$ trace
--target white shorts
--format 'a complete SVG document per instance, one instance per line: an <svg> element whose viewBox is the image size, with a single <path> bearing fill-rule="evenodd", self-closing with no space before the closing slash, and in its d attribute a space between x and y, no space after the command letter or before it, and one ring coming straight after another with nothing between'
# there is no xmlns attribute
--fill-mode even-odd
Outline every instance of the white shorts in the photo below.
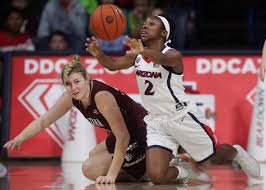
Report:
<svg viewBox="0 0 266 190"><path fill-rule="evenodd" d="M202 123L200 122L205 120L203 114L196 106L192 106L192 109L182 117L175 119L173 115L168 119L161 117L156 117L149 115L144 118L147 125L147 142L148 148L156 147L160 147L170 151L175 156L177 156L177 152L179 145L197 162L202 162L206 160L210 157L215 154L215 148L218 143L216 138L214 134L210 128Z"/></svg>

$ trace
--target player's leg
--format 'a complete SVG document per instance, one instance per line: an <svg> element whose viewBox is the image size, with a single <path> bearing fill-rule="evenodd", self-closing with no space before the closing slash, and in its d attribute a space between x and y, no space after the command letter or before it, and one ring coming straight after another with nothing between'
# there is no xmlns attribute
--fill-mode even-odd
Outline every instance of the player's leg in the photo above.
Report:
<svg viewBox="0 0 266 190"><path fill-rule="evenodd" d="M188 177L188 175L187 171L183 168L179 166L169 166L169 164L173 157L172 153L168 150L162 147L158 147L154 146L149 148L146 154L147 173L149 177L154 184L163 184L176 181L179 179L184 180Z"/></svg>
<svg viewBox="0 0 266 190"><path fill-rule="evenodd" d="M258 161L246 152L241 146L237 145L232 146L232 145L227 144L223 144L221 145L220 145L216 152L216 155L210 160L214 163L219 163L217 164L223 163L227 161L236 161L241 167L246 174L252 177L254 177L256 178L260 176L260 167Z"/></svg>
<svg viewBox="0 0 266 190"><path fill-rule="evenodd" d="M96 180L98 176L108 175L107 174L111 164L114 151L115 147L115 138L113 134L111 134L102 142L95 147L90 153L90 157L83 163L82 170L86 177L92 180ZM118 176L116 180L118 182L125 181L129 182L136 181L140 180L142 176L144 176L146 170L145 163L145 159L146 143L144 139L142 143L139 139L136 144L133 138L131 140L126 154L126 158Z"/></svg>
<svg viewBox="0 0 266 190"><path fill-rule="evenodd" d="M109 153L107 149L106 142L106 140L105 140L100 143L96 145L96 146L89 154L89 158L84 161L82 165L82 169L84 176L92 180L96 180L98 176L106 175L110 167L112 160L112 154Z"/></svg>
<svg viewBox="0 0 266 190"><path fill-rule="evenodd" d="M179 125L187 127L179 128L173 128L180 131L176 131L178 140L180 144L189 154L195 161L199 162L203 165L207 164L208 160L213 160L217 163L218 162L222 163L226 161L234 160L239 163L243 170L249 175L253 177L258 177L260 173L259 163L252 157L241 147L237 145L233 146L226 144L218 145L218 143L215 136L210 128L202 123L201 120L204 121L202 114L196 110L191 110L183 119L179 121ZM188 139L193 139L193 141L187 140ZM190 133L192 129L193 133ZM180 135L177 134L184 134ZM179 130L182 129L182 131Z"/></svg>
<svg viewBox="0 0 266 190"><path fill-rule="evenodd" d="M89 158L91 158L95 156L104 152L108 151L107 148L106 143L106 139L104 139L104 140L95 146L89 153Z"/></svg>
<svg viewBox="0 0 266 190"><path fill-rule="evenodd" d="M125 155L125 159L121 170L117 179L117 181L141 181L145 180L146 168L146 152L147 146L146 139L146 135L142 135L147 133L145 127L140 129L145 131L138 133L136 133L135 136L131 136L129 144ZM115 138L113 138L112 142L115 146ZM112 150L109 146L109 150L112 154L113 148Z"/></svg>
<svg viewBox="0 0 266 190"><path fill-rule="evenodd" d="M154 120L146 118L145 121L147 124L147 141L148 149L146 153L146 164L147 174L151 181L156 184L160 184L172 182L178 179L185 182L188 175L186 170L180 167L175 165L173 166L169 166L173 156L177 156L177 150L178 146L176 141L170 134L165 134L164 129L168 127L166 123L160 120L159 118Z"/></svg>
<svg viewBox="0 0 266 190"><path fill-rule="evenodd" d="M168 134L172 134L175 139L184 150L193 160L197 162L197 164L194 162L190 162L191 159L187 160L181 160L187 162L180 162L180 166L181 166L188 170L189 174L189 180L194 179L210 183L211 179L207 173L202 167L201 163L207 160L215 154L216 150L216 141L211 129L206 126L201 126L198 121L192 113L189 113L184 116L175 120L168 121L168 126L166 129Z"/></svg>
<svg viewBox="0 0 266 190"><path fill-rule="evenodd" d="M216 150L216 154L211 158L211 162L214 164L223 164L229 161L232 161L235 157L237 154L237 150L235 148L228 144L221 144L217 146Z"/></svg>

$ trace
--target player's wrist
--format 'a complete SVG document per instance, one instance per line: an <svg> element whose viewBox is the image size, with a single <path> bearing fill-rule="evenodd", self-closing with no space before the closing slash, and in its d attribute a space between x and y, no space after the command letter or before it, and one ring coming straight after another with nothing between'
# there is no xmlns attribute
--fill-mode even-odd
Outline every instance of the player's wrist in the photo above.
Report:
<svg viewBox="0 0 266 190"><path fill-rule="evenodd" d="M108 173L107 176L111 178L111 179L115 181L117 177L118 176L112 173Z"/></svg>
<svg viewBox="0 0 266 190"><path fill-rule="evenodd" d="M99 59L104 57L104 53L102 52L97 53L95 56L98 60Z"/></svg>
<svg viewBox="0 0 266 190"><path fill-rule="evenodd" d="M143 46L139 48L139 52L141 55L144 51L145 50Z"/></svg>

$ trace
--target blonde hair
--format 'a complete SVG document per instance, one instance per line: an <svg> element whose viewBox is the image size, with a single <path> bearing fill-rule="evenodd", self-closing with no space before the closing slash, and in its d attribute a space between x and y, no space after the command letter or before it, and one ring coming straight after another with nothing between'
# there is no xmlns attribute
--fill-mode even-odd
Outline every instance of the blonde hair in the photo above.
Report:
<svg viewBox="0 0 266 190"><path fill-rule="evenodd" d="M61 78L64 84L64 79L68 78L69 77L71 73L75 72L79 73L79 71L86 80L87 73L86 70L80 62L80 57L77 55L73 55L75 56L72 56L71 62L67 63L63 68L61 72Z"/></svg>

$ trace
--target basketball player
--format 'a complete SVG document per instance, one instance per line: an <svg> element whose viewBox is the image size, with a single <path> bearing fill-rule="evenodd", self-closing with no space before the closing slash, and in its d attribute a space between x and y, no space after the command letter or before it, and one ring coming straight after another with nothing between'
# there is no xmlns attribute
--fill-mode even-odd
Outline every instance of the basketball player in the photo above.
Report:
<svg viewBox="0 0 266 190"><path fill-rule="evenodd" d="M262 53L262 58L259 72L260 76L260 78L263 82L264 81L266 70L266 41L265 39Z"/></svg>
<svg viewBox="0 0 266 190"><path fill-rule="evenodd" d="M143 119L146 114L146 110L139 104L135 102L128 96L122 92L96 80L89 80L85 69L80 63L79 56L73 56L72 61L64 66L61 75L66 90L52 107L43 115L31 123L16 137L5 144L4 147L10 150L16 149L19 150L22 143L41 132L70 110L74 106L79 110L90 123L97 127L103 128L111 133L104 141L96 146L89 154L89 158L83 163L82 168L83 174L88 178L92 180L96 180L96 183L115 183L121 167L127 176L123 175L123 180L141 180L146 171L145 156L145 152L147 147L146 142L146 126Z"/></svg>
<svg viewBox="0 0 266 190"><path fill-rule="evenodd" d="M169 166L169 162L177 153L177 144L183 147L186 152L196 161L203 164L213 156L221 161L230 160L235 160L247 174L253 177L257 177L261 174L258 162L247 153L243 148L238 145L233 146L226 144L218 146L217 140L212 131L209 127L203 124L204 116L198 109L194 103L190 101L184 91L183 82L183 69L182 54L178 51L166 45L169 39L171 33L174 33L174 26L169 18L162 16L151 16L144 23L141 30L141 39L132 39L128 38L125 43L130 49L122 56L115 59L103 53L95 37L88 38L86 44L86 50L96 57L101 64L108 69L113 71L128 68L135 65L137 82L144 106L149 113L144 119L147 125L147 138L148 150L146 154L147 173L153 183L158 184L167 183L177 178L184 176L186 171L175 166Z"/></svg>

